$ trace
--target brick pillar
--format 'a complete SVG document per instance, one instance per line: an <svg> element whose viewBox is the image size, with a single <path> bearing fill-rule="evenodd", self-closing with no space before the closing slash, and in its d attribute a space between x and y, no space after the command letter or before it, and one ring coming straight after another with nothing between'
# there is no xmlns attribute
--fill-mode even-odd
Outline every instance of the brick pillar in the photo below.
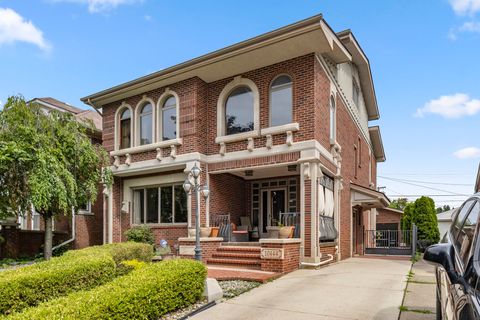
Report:
<svg viewBox="0 0 480 320"><path fill-rule="evenodd" d="M2 236L5 241L2 252L3 258L10 258L15 259L19 257L20 245L20 229L18 228L18 224L14 224L10 225L2 225Z"/></svg>

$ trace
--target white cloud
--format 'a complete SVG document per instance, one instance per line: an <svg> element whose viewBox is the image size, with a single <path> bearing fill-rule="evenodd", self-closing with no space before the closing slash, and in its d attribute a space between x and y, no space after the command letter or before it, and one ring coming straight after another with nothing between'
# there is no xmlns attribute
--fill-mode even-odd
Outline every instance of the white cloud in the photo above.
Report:
<svg viewBox="0 0 480 320"><path fill-rule="evenodd" d="M437 114L445 118L459 118L465 116L469 116L474 115L480 111L480 100L476 99L471 99L468 94L458 93L457 94L441 96L437 99L431 100L425 104L422 108L417 109L415 116L418 117L423 117L427 114Z"/></svg>
<svg viewBox="0 0 480 320"><path fill-rule="evenodd" d="M474 147L468 147L459 150L453 153L454 156L460 159L466 159L479 158L480 156L480 148Z"/></svg>
<svg viewBox="0 0 480 320"><path fill-rule="evenodd" d="M41 30L34 26L32 22L26 20L16 12L9 8L0 8L0 46L3 44L13 43L18 41L30 43L36 45L40 48L47 51L51 48L45 39Z"/></svg>
<svg viewBox="0 0 480 320"><path fill-rule="evenodd" d="M149 22L152 21L152 16L148 15L144 15L144 19Z"/></svg>
<svg viewBox="0 0 480 320"><path fill-rule="evenodd" d="M116 8L121 5L132 4L144 1L142 0L53 0L53 2L67 2L72 3L87 4L89 13L97 13L102 12L109 11Z"/></svg>
<svg viewBox="0 0 480 320"><path fill-rule="evenodd" d="M473 15L477 12L480 11L480 0L449 0L450 4L457 15Z"/></svg>
<svg viewBox="0 0 480 320"><path fill-rule="evenodd" d="M448 38L451 40L457 40L457 35L460 33L480 33L480 22L474 21L468 21L470 22L465 22L459 27L449 29Z"/></svg>

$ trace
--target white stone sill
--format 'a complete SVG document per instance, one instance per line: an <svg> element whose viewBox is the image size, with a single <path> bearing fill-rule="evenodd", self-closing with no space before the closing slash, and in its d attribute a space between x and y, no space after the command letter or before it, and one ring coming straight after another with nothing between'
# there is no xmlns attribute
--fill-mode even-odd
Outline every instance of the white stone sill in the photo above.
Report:
<svg viewBox="0 0 480 320"><path fill-rule="evenodd" d="M130 148L123 149L112 151L110 152L110 156L122 156L128 154L134 154L143 152L156 150L158 148L163 148L182 145L183 141L182 142L182 138L175 138L177 139L173 139L154 143L146 145L132 147Z"/></svg>
<svg viewBox="0 0 480 320"><path fill-rule="evenodd" d="M200 242L221 242L224 240L223 237L201 237L200 240ZM179 243L180 242L195 242L195 237L182 237L178 238Z"/></svg>
<svg viewBox="0 0 480 320"><path fill-rule="evenodd" d="M299 129L299 124L297 123L290 123L288 124L261 129L261 135L263 136L268 135L272 135L285 133L289 131L298 131Z"/></svg>
<svg viewBox="0 0 480 320"><path fill-rule="evenodd" d="M220 143L227 143L241 141L246 140L249 138L255 138L260 136L259 131L257 130L252 130L254 131L245 132L229 135L221 136L217 136L215 139L215 143L219 144Z"/></svg>
<svg viewBox="0 0 480 320"><path fill-rule="evenodd" d="M271 239L267 238L266 240L265 238L259 240L260 244L288 244L301 243L301 239L300 238L296 238L278 239Z"/></svg>

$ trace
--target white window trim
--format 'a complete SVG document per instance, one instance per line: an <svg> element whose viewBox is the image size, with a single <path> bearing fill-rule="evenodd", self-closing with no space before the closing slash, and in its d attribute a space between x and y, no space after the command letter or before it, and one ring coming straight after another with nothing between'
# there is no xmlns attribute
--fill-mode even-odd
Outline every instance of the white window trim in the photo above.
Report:
<svg viewBox="0 0 480 320"><path fill-rule="evenodd" d="M329 124L330 128L329 133L329 139L330 143L332 146L337 144L336 140L337 134L337 103L335 98L337 93L333 92L332 92L329 97L328 104L329 102ZM333 123L332 123L331 118L332 102L332 98L334 103L333 110ZM333 124L333 138L332 135L332 126Z"/></svg>
<svg viewBox="0 0 480 320"><path fill-rule="evenodd" d="M258 137L260 129L260 113L259 90L253 81L249 79L238 76L236 77L224 87L219 96L217 104L217 132L216 143L224 143L245 140L252 137ZM225 104L229 95L235 88L241 86L246 86L252 91L254 100L253 104L254 110L254 128L252 131L239 133L230 135L226 135L225 130Z"/></svg>
<svg viewBox="0 0 480 320"><path fill-rule="evenodd" d="M141 128L140 123L140 116L141 110L145 104L150 103L152 107L152 135L151 139L153 144L155 141L155 123L156 113L155 102L150 98L145 95L144 95L140 101L137 104L135 108L135 114L134 118L135 124L135 129L139 132L135 132L134 146L139 147L137 146L142 146L140 143L140 138L141 134L140 132ZM145 145L149 145L151 144L147 144Z"/></svg>
<svg viewBox="0 0 480 320"><path fill-rule="evenodd" d="M283 73L274 77L270 83L269 88L269 124L270 128L280 127L283 126L283 125L274 126L273 127L271 123L272 107L272 85L274 81L280 77L285 76L286 76L291 80L290 84L292 92L291 111L291 118L292 122L289 124L293 123L294 117L294 111L293 90L293 80L292 78L289 74ZM284 125L289 125L287 124L289 123L285 124Z"/></svg>
<svg viewBox="0 0 480 320"><path fill-rule="evenodd" d="M158 114L156 117L157 124L156 129L157 127L156 134L156 142L163 142L180 139L180 101L179 97L177 93L167 88L164 93L160 96L156 105L156 109L158 110ZM170 96L174 97L176 101L176 115L177 119L176 128L176 139L174 139L163 141L163 105Z"/></svg>
<svg viewBox="0 0 480 320"><path fill-rule="evenodd" d="M126 150L124 149L120 149L120 132L121 128L120 123L120 118L121 114L125 109L129 109L131 118L130 119L130 133L131 137L130 138L132 148L133 146L135 133L134 128L134 115L133 108L128 104L124 102L122 102L122 104L117 109L115 115L115 123L114 144L114 149L115 151L120 150Z"/></svg>
<svg viewBox="0 0 480 320"><path fill-rule="evenodd" d="M79 209L77 214L82 215L93 215L94 213L92 211L92 205L91 201L88 201L87 204L87 209L85 209L87 210Z"/></svg>
<svg viewBox="0 0 480 320"><path fill-rule="evenodd" d="M122 156L128 154L134 154L143 152L156 150L158 148L165 148L173 146L179 146L183 144L183 139L181 138L176 138L178 139L174 139L158 142L157 142L150 144L144 145L113 151L110 152L110 156Z"/></svg>

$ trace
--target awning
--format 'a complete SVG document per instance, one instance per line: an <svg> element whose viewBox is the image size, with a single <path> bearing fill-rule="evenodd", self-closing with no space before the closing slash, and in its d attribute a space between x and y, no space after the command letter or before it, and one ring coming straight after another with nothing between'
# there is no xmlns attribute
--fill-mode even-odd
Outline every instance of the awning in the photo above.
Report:
<svg viewBox="0 0 480 320"><path fill-rule="evenodd" d="M390 205L390 200L384 193L362 186L351 183L350 185L351 193L351 201L353 206L358 205L364 208L379 208L386 207Z"/></svg>

